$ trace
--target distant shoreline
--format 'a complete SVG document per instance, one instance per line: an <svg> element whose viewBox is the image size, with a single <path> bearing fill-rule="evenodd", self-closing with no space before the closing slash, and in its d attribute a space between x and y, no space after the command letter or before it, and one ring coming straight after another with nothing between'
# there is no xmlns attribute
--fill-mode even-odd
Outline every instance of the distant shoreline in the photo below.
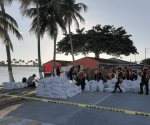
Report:
<svg viewBox="0 0 150 125"><path fill-rule="evenodd" d="M12 67L37 67L39 66L31 65L12 65ZM7 65L0 65L0 67L7 67Z"/></svg>

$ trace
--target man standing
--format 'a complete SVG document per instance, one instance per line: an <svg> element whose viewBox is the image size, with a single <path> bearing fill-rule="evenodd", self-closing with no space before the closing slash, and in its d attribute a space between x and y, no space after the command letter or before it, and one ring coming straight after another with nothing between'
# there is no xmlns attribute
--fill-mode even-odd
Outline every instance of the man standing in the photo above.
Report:
<svg viewBox="0 0 150 125"><path fill-rule="evenodd" d="M119 68L118 71L119 69L118 75L118 79L115 85L114 91L111 93L115 93L118 87L119 90L119 93L123 92L122 91L120 87L120 83L121 84L123 80L123 76L122 69L120 66Z"/></svg>
<svg viewBox="0 0 150 125"><path fill-rule="evenodd" d="M149 83L148 85L149 81L149 76L147 68L146 67L143 71L143 72L140 85L140 90L139 94L143 94L143 88L144 84L146 88L146 95L150 94L149 93Z"/></svg>
<svg viewBox="0 0 150 125"><path fill-rule="evenodd" d="M77 84L75 85L80 86L81 84L81 90L84 91L86 83L85 82L86 75L85 71L79 71L79 73L77 75Z"/></svg>

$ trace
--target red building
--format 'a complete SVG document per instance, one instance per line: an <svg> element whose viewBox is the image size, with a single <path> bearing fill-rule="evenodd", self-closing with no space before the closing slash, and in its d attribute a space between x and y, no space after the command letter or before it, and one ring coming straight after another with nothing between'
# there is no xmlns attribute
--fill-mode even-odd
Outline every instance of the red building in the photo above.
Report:
<svg viewBox="0 0 150 125"><path fill-rule="evenodd" d="M52 60L50 61L49 61L43 64L44 74L45 78L47 76L50 76L52 72L53 66L53 62L55 61ZM55 62L56 68L61 68L62 66L66 66L71 64L71 61L67 61L57 60Z"/></svg>

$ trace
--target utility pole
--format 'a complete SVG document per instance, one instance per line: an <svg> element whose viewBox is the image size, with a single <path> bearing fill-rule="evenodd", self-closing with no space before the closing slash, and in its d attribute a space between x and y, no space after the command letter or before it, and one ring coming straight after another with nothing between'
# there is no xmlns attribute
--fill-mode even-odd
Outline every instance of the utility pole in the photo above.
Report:
<svg viewBox="0 0 150 125"><path fill-rule="evenodd" d="M147 55L147 49L150 49L150 48L145 48L145 63L146 61L146 57L147 59L146 53Z"/></svg>
<svg viewBox="0 0 150 125"><path fill-rule="evenodd" d="M145 61L146 59L146 47L145 49Z"/></svg>

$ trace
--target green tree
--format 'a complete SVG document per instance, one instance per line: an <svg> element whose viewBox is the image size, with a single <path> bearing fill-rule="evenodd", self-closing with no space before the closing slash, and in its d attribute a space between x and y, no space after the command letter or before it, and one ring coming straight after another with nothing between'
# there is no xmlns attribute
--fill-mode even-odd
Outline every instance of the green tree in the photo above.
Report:
<svg viewBox="0 0 150 125"><path fill-rule="evenodd" d="M41 34L42 38L46 31L47 32L49 36L53 39L54 39L54 46L53 63L54 61L53 66L53 75L55 75L54 72L55 67L56 53L56 43L58 32L58 27L59 25L64 32L66 32L64 23L62 19L62 12L60 10L61 7L60 6L61 1L60 0L54 1L56 0L47 0L47 2L43 2L42 4L42 1L39 5L39 18L40 23L39 27L40 31L40 36ZM33 32L37 33L37 27L38 29L37 20L36 8L31 8L27 10L26 9L25 14L28 16L33 19L32 24L31 31L35 31Z"/></svg>
<svg viewBox="0 0 150 125"><path fill-rule="evenodd" d="M115 28L115 27L110 25L106 25L102 27L101 25L97 25L93 27L85 33L81 31L77 32L80 34L72 34L74 46L74 53L77 54L81 53L82 54L94 53L96 58L99 58L100 53L104 53L115 56L125 55L127 56L130 54L134 54L138 53L136 48L134 45L132 40L130 39L131 35L128 35L126 31L122 28L124 27ZM67 54L72 52L69 51L69 35L66 35L57 45L57 52L59 53L63 53Z"/></svg>
<svg viewBox="0 0 150 125"><path fill-rule="evenodd" d="M82 33L83 34L79 33L81 34L72 34L72 41L74 48L74 53L75 55L82 54L86 55L88 52L87 47L86 49L87 43L87 38L86 34ZM67 55L70 53L71 55L71 48L70 43L69 34L66 34L64 38L57 43L57 53L61 53L59 54L65 53L63 54Z"/></svg>
<svg viewBox="0 0 150 125"><path fill-rule="evenodd" d="M136 47L134 45L133 41L131 40L131 36L133 35L128 35L126 31L123 27L119 27L117 28L113 28L112 33L112 35L111 40L107 40L107 45L109 45L107 49L107 52L106 53L110 55L117 56L123 55L128 56L131 54L138 54Z"/></svg>
<svg viewBox="0 0 150 125"><path fill-rule="evenodd" d="M68 26L69 36L70 43L71 47L71 53L73 61L74 61L74 51L72 39L71 26L73 22L73 20L79 30L79 22L80 21L81 22L85 22L84 18L80 15L80 14L82 10L86 11L87 10L87 6L85 4L81 3L76 3L76 1L74 0L63 0L64 4L63 9L64 7L63 13L64 11L64 15L63 18L65 22L65 25ZM79 19L79 21L77 20Z"/></svg>
<svg viewBox="0 0 150 125"><path fill-rule="evenodd" d="M113 27L109 25L106 25L102 27L101 25L97 25L93 27L92 28L92 29L87 31L87 49L89 52L93 52L95 54L95 58L99 58L99 55L102 53L106 53L106 50L109 45L108 46L106 42L111 40L111 37L109 36L112 36L111 31Z"/></svg>
<svg viewBox="0 0 150 125"><path fill-rule="evenodd" d="M9 36L8 32L10 32L14 34L18 39L22 39L22 37L18 30L17 31L18 27L17 23L14 18L13 20L13 17L12 17L5 12L5 3L10 3L11 5L12 0L1 0L0 3L1 10L0 11L0 37L5 45L6 49L8 64L7 63L8 67L9 79L10 82L14 82L13 72L12 71L11 57L10 48L13 52L13 47L12 42Z"/></svg>

